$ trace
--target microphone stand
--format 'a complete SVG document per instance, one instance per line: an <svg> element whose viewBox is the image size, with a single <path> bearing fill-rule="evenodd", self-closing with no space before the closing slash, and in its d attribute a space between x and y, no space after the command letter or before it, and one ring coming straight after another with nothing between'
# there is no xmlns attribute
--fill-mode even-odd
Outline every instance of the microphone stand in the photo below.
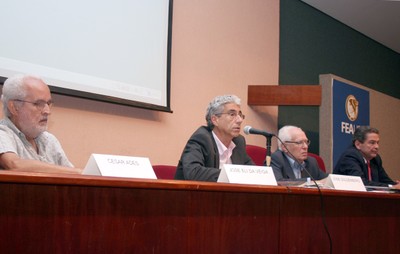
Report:
<svg viewBox="0 0 400 254"><path fill-rule="evenodd" d="M271 140L273 136L272 133L271 135L267 135L265 136L266 138L266 148L267 152L266 157L266 166L269 167L270 167L271 161Z"/></svg>

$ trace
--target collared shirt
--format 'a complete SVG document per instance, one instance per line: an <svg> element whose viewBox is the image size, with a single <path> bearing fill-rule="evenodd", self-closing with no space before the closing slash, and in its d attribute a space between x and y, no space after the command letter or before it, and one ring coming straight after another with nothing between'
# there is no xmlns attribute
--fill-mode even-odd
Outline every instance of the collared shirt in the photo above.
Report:
<svg viewBox="0 0 400 254"><path fill-rule="evenodd" d="M212 134L216 142L216 144L218 149L220 161L219 166L220 170L224 164L231 164L232 162L230 157L231 157L233 150L236 146L233 141L231 141L228 148L224 145L213 131L212 130Z"/></svg>
<svg viewBox="0 0 400 254"><path fill-rule="evenodd" d="M288 159L291 167L293 171L296 178L297 179L303 178L302 177L301 175L302 171L302 165L303 167L305 166L305 162L303 161L300 167L299 163L285 153L285 155Z"/></svg>
<svg viewBox="0 0 400 254"><path fill-rule="evenodd" d="M364 157L363 157L365 165L366 164L368 163L368 160Z"/></svg>
<svg viewBox="0 0 400 254"><path fill-rule="evenodd" d="M13 124L9 118L5 117L0 122L0 154L7 152L12 152L16 154L23 159L30 159L37 160L48 163L62 166L73 167L72 163L68 159L65 154L59 142L55 136L46 131L40 134L35 140L36 144L38 148L38 153L32 145L26 138L24 134Z"/></svg>

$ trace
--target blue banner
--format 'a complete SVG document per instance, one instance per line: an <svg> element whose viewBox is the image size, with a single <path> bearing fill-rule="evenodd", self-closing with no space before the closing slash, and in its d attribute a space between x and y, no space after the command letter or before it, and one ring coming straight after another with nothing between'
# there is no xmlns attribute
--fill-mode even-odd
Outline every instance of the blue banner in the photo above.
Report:
<svg viewBox="0 0 400 254"><path fill-rule="evenodd" d="M335 166L340 156L347 147L351 145L352 141L352 137L356 128L363 125L368 126L370 125L370 104L369 91L356 87L334 79L332 87L332 103L333 131L332 135L333 149L333 165Z"/></svg>

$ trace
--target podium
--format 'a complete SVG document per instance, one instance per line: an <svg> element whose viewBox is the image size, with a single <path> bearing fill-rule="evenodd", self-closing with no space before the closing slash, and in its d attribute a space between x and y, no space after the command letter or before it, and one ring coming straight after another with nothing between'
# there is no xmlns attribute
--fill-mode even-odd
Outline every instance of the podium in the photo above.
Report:
<svg viewBox="0 0 400 254"><path fill-rule="evenodd" d="M253 185L247 185L170 180L150 180L95 176L57 175L33 173L14 173L0 170L0 239L1 253L329 253L329 241L321 220L321 208L320 197L316 189ZM333 242L333 253L399 253L400 243L397 239L397 232L400 227L400 194L322 190L325 207L326 220Z"/></svg>

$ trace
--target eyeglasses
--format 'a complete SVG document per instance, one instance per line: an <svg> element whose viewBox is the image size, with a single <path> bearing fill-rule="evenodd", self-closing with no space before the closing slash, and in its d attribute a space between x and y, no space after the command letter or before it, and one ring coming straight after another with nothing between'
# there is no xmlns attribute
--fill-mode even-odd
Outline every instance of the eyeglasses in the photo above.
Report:
<svg viewBox="0 0 400 254"><path fill-rule="evenodd" d="M285 141L285 143L289 143L294 144L298 146L306 145L309 146L311 142L310 140L304 140L300 141Z"/></svg>
<svg viewBox="0 0 400 254"><path fill-rule="evenodd" d="M240 111L241 112L231 111L230 112L215 114L218 115L227 114L230 118L235 119L237 118L238 115L243 121L245 119L245 115Z"/></svg>
<svg viewBox="0 0 400 254"><path fill-rule="evenodd" d="M43 110L47 104L49 108L51 108L53 104L53 101L51 100L48 101L40 100L33 102L28 101L24 100L17 99L13 100L16 101L28 103L32 104L39 110Z"/></svg>

